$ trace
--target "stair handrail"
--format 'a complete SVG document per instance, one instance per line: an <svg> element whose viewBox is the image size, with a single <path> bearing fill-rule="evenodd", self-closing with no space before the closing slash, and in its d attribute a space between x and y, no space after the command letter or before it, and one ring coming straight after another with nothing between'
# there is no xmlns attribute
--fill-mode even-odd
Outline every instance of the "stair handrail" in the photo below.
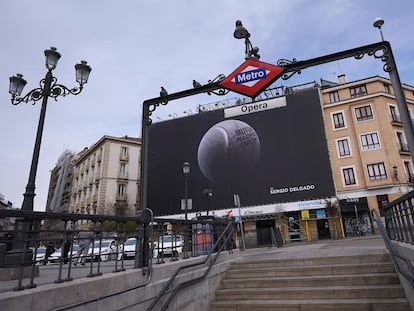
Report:
<svg viewBox="0 0 414 311"><path fill-rule="evenodd" d="M299 234L302 237L306 239L308 239L307 238L306 234L301 231L301 229L296 229L290 226L289 223L289 218L285 215L280 215L280 219L286 220L288 224L282 223L280 223L280 225L285 226L287 226L291 231L292 232ZM296 224L300 227L300 225L298 221L296 220L291 221Z"/></svg>
<svg viewBox="0 0 414 311"><path fill-rule="evenodd" d="M373 218L377 225L379 229L380 233L389 252L393 263L398 273L404 276L409 282L414 289L414 267L409 259L399 254L387 233L387 231L383 223L381 222L379 213L375 208L371 212L374 217ZM407 264L408 273L403 269L401 267L400 262L397 260L399 259L403 261Z"/></svg>
<svg viewBox="0 0 414 311"><path fill-rule="evenodd" d="M189 264L178 267L167 283L164 286L160 292L147 309L147 311L151 311L168 289L176 278L180 271L187 268L194 267L199 265L203 265L210 260L209 264L207 268L204 272L202 276L184 282L177 285L161 308L160 311L165 311L172 300L180 289L196 283L204 279L211 269L224 247L232 236L233 232L233 223L229 222L217 240L213 245L208 254L204 260ZM217 247L217 251L215 256L211 261L210 259L212 256L213 252Z"/></svg>

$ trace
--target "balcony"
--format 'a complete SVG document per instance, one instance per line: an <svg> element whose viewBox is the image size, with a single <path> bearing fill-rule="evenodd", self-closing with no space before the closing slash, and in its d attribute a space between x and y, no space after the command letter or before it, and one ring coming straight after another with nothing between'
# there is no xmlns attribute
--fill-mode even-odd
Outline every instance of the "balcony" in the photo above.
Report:
<svg viewBox="0 0 414 311"><path fill-rule="evenodd" d="M392 124L395 125L402 125L402 121L400 115L395 114L391 114Z"/></svg>
<svg viewBox="0 0 414 311"><path fill-rule="evenodd" d="M122 161L129 161L129 155L128 153L126 154L121 153L120 156L119 160L120 159Z"/></svg>
<svg viewBox="0 0 414 311"><path fill-rule="evenodd" d="M126 172L123 173L119 172L118 175L118 179L126 179L127 181L128 177L128 173Z"/></svg>
<svg viewBox="0 0 414 311"><path fill-rule="evenodd" d="M116 197L116 201L119 201L117 202L121 201L124 202L122 201L127 201L127 195L125 194L117 194Z"/></svg>
<svg viewBox="0 0 414 311"><path fill-rule="evenodd" d="M405 154L409 153L410 151L407 143L400 143L402 142L398 143L399 152Z"/></svg>

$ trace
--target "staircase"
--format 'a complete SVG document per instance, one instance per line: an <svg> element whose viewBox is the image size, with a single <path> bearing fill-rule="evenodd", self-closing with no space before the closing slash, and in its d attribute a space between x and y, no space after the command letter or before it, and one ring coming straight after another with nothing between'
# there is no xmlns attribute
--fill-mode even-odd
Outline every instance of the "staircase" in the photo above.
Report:
<svg viewBox="0 0 414 311"><path fill-rule="evenodd" d="M221 284L221 288L216 292L215 299L210 305L210 311L226 311L235 310L239 311L290 310L310 311L331 310L370 310L380 310L405 311L410 310L409 305L388 254L351 255L336 257L324 257L281 259L245 259L232 263Z"/></svg>

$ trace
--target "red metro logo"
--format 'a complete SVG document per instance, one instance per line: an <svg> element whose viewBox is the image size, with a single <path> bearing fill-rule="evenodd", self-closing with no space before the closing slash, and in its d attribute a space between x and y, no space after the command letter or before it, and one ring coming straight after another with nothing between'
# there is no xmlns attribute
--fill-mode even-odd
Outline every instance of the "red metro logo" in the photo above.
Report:
<svg viewBox="0 0 414 311"><path fill-rule="evenodd" d="M253 98L255 97L264 90L272 83L283 74L284 68L252 59L248 59L220 83L222 87Z"/></svg>

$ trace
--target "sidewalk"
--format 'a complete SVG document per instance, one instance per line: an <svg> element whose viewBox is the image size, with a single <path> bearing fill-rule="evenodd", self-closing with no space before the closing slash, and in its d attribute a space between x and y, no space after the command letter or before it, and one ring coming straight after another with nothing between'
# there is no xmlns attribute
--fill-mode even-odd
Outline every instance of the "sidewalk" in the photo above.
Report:
<svg viewBox="0 0 414 311"><path fill-rule="evenodd" d="M263 248L247 249L241 253L241 258L255 258L259 257L264 259L268 257L287 258L327 257L336 256L358 255L371 254L378 254L387 253L385 243L380 235L371 235L369 236L348 238L336 240L324 240L314 241L297 244L293 243L279 248L274 247L270 248Z"/></svg>

